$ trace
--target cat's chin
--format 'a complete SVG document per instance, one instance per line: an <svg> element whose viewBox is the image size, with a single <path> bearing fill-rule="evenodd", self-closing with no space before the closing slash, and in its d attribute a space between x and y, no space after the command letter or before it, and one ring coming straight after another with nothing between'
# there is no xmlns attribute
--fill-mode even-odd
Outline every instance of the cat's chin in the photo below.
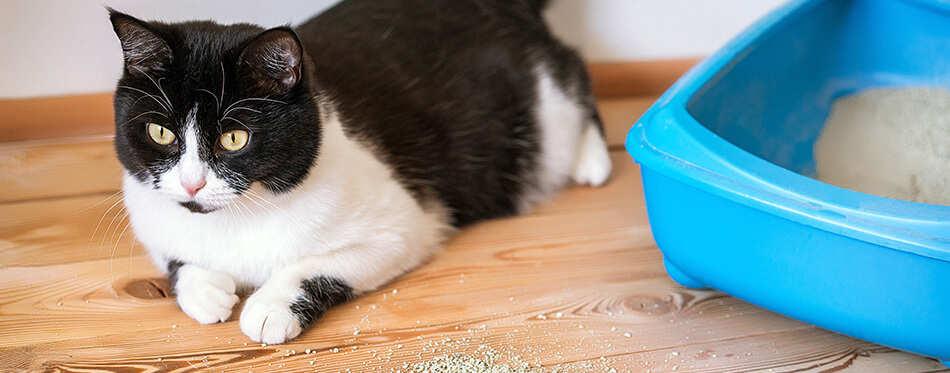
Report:
<svg viewBox="0 0 950 373"><path fill-rule="evenodd" d="M194 201L188 201L186 202L179 202L179 206L180 205L185 208L194 213L206 214L217 210L219 208L206 206Z"/></svg>

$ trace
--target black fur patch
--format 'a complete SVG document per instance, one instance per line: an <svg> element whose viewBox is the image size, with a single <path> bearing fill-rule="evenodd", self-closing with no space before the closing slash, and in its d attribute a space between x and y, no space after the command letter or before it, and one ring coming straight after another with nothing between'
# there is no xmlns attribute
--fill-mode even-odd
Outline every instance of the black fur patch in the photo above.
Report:
<svg viewBox="0 0 950 373"><path fill-rule="evenodd" d="M201 205L193 201L188 201L178 203L183 207L194 213L198 213L205 214L214 211L213 209L208 209Z"/></svg>
<svg viewBox="0 0 950 373"><path fill-rule="evenodd" d="M268 46L272 43L298 43L289 28L276 28L276 32L290 33L290 37L275 39L258 26L242 24L224 26L211 22L189 22L173 24L145 22L112 10L111 18L126 55L125 70L118 83L114 101L116 124L115 148L122 166L141 181L156 183L158 176L176 164L185 148L197 146L201 160L206 162L217 176L227 181L235 191L244 191L255 181L276 193L290 190L304 180L317 156L321 138L321 129L318 109L313 99L312 66L304 59L295 61L303 78L295 80L287 87L261 81L272 77L258 73L260 66L244 63L260 54L274 53ZM236 152L223 151L217 143L222 134L235 129L248 130L252 139L245 148ZM176 141L169 145L160 145L151 140L147 131L148 122L162 125L176 135ZM193 108L197 108L195 119L199 136L198 144L183 144L186 119ZM140 55L160 50L171 55L161 58L144 58Z"/></svg>
<svg viewBox="0 0 950 373"><path fill-rule="evenodd" d="M184 264L183 262L176 260L170 260L167 264L168 277L170 285L171 291L173 293L175 293L176 285L178 278L178 271Z"/></svg>
<svg viewBox="0 0 950 373"><path fill-rule="evenodd" d="M339 109L346 131L369 144L396 170L398 179L421 200L437 200L451 211L454 225L463 226L476 221L516 213L524 191L532 189L538 164L540 129L535 117L537 65L545 65L556 82L564 87L576 87L581 97L590 93L585 66L575 52L562 44L550 34L540 14L545 0L346 0L297 28L298 36L315 65L317 83ZM592 98L587 106L597 118Z"/></svg>
<svg viewBox="0 0 950 373"><path fill-rule="evenodd" d="M302 298L291 305L290 309L298 318L300 322L301 328L307 328L310 324L329 310L333 306L352 300L355 296L353 289L342 281L334 278L321 276L310 279L304 280L301 285L301 289L303 292Z"/></svg>

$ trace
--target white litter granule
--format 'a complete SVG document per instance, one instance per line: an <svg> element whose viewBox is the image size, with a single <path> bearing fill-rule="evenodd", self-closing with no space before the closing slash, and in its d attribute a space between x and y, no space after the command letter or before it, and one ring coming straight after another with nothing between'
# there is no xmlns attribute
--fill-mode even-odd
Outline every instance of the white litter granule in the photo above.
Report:
<svg viewBox="0 0 950 373"><path fill-rule="evenodd" d="M911 87L869 90L834 101L830 115L815 145L816 178L826 183L861 192L891 198L933 204L950 205L950 90L936 88Z"/></svg>

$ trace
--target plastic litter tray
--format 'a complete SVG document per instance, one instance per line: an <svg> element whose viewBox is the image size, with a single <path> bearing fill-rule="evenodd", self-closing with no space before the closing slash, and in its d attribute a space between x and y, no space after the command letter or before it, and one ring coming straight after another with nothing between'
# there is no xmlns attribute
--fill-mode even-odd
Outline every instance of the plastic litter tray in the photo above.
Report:
<svg viewBox="0 0 950 373"><path fill-rule="evenodd" d="M676 282L689 287L712 287L768 309L843 334L950 362L950 206L928 205L873 196L829 185L808 177L814 173L813 145L836 98L870 88L909 86L950 86L950 2L931 0L796 0L773 12L681 78L632 128L625 143L628 151L640 165L648 214L656 243L663 253L667 271Z"/></svg>

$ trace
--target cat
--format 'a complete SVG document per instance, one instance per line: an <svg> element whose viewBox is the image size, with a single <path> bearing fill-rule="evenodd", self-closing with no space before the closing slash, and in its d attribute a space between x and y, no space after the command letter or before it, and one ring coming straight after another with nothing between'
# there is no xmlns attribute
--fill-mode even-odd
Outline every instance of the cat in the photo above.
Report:
<svg viewBox="0 0 950 373"><path fill-rule="evenodd" d="M123 51L124 69L114 96L116 131L114 147L124 169L123 198L136 236L169 279L180 309L202 325L229 320L241 294L250 294L238 318L241 331L254 341L273 344L291 341L331 307L375 289L425 262L458 229L486 219L523 213L572 182L600 187L610 177L611 163L585 66L577 53L554 38L541 16L545 0L349 0L338 4L297 27L264 28L248 24L221 25L207 20L176 23L144 21L109 8L110 19Z"/></svg>

